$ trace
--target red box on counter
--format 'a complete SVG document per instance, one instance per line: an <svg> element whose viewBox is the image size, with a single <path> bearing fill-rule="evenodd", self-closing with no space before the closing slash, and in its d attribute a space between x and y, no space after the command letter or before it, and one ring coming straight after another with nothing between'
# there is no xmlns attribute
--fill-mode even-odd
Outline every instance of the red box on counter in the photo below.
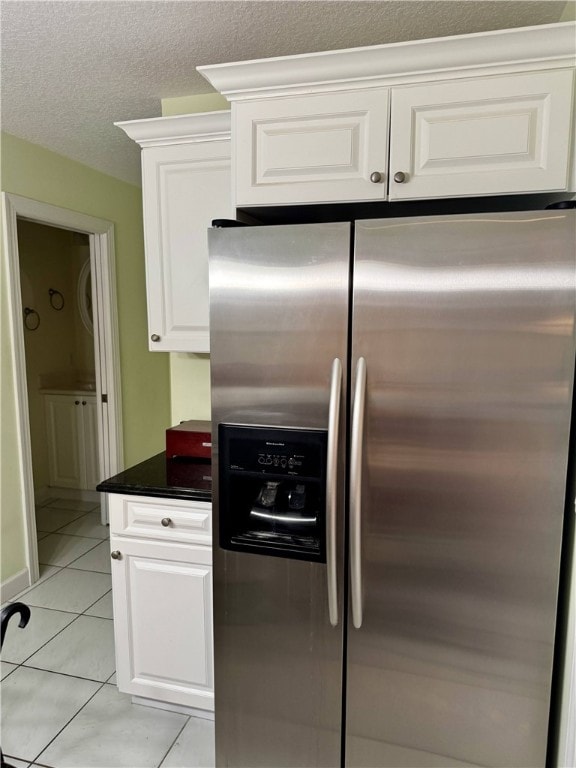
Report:
<svg viewBox="0 0 576 768"><path fill-rule="evenodd" d="M211 459L211 422L190 420L179 424L166 430L166 454L167 458L181 457Z"/></svg>

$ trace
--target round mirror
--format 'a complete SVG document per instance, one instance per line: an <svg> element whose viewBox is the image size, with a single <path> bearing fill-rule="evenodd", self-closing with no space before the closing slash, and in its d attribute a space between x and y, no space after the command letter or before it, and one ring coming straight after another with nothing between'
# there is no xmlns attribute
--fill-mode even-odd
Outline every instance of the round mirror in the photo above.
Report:
<svg viewBox="0 0 576 768"><path fill-rule="evenodd" d="M92 292L91 283L91 277L90 260L88 259L84 264L79 274L77 292L77 297L79 310L82 321L85 327L92 336L93 334Z"/></svg>

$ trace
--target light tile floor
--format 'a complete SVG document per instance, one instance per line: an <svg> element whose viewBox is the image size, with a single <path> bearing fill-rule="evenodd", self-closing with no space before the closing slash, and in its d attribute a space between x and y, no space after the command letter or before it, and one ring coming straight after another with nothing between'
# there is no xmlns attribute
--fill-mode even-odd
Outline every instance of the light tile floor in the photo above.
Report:
<svg viewBox="0 0 576 768"><path fill-rule="evenodd" d="M17 768L44 766L52 768L211 768L214 764L214 727L212 721L134 704L130 696L119 693L115 685L115 670L108 529L100 524L99 514L94 504L70 499L52 499L37 509L37 518L41 580L16 598L31 607L31 620L25 629L18 628L18 617L10 621L2 650L2 748L7 762Z"/></svg>

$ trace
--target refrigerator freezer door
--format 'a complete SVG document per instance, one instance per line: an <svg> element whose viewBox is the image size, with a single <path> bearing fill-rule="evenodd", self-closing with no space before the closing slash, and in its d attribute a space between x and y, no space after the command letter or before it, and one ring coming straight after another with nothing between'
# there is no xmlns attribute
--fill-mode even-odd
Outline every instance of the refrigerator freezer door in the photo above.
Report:
<svg viewBox="0 0 576 768"><path fill-rule="evenodd" d="M261 554L223 550L216 545L220 536L218 478L221 456L218 440L213 446L214 585L216 740L217 766L283 767L340 765L341 743L343 608L343 525L346 375L335 360L345 361L347 350L350 238L350 223L322 225L259 227L210 231L211 354L213 436L219 424L328 431L326 446L327 479L335 479L327 490L326 563L288 559ZM282 489L269 482L262 492L254 494L254 510L273 505ZM299 501L297 484L288 504L308 504L308 481L302 480ZM271 462L284 459L282 445L269 448ZM335 452L334 429L340 424L341 435ZM336 523L336 539L331 539L332 523Z"/></svg>
<svg viewBox="0 0 576 768"><path fill-rule="evenodd" d="M473 765L526 768L545 765L574 364L575 230L574 211L548 211L360 222L356 228L353 312L352 371L361 357L366 359L366 390L361 477L361 576L363 593L360 629L349 623L348 642L346 765L387 767Z"/></svg>

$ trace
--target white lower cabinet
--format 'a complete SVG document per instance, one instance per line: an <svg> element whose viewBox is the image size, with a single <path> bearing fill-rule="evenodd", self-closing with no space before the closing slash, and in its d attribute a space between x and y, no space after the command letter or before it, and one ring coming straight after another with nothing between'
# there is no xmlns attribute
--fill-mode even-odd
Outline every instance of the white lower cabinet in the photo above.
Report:
<svg viewBox="0 0 576 768"><path fill-rule="evenodd" d="M209 503L111 494L109 498L111 535L112 578L117 674L119 691L165 703L213 711L212 558L209 520L211 507Z"/></svg>
<svg viewBox="0 0 576 768"><path fill-rule="evenodd" d="M99 482L98 459L97 410L96 395L80 391L67 393L59 392L44 392L44 401L48 446L50 485L54 487L93 490Z"/></svg>

